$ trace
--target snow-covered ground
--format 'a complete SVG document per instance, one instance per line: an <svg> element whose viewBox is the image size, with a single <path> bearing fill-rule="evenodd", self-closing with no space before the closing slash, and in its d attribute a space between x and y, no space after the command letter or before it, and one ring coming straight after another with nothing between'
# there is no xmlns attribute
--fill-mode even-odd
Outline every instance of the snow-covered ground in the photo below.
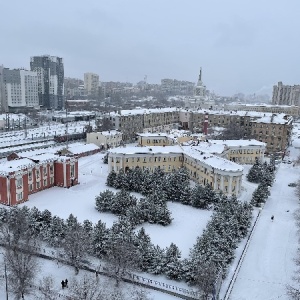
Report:
<svg viewBox="0 0 300 300"><path fill-rule="evenodd" d="M275 182L271 189L271 194L262 210L261 215L256 228L246 255L229 299L234 300L245 300L288 299L286 292L286 284L294 285L292 279L295 269L295 264L293 260L295 258L298 245L297 229L293 215L294 211L299 208L299 201L295 194L295 188L287 186L289 183L296 182L300 176L300 166L293 167L293 164L280 163ZM293 161L300 154L299 150L289 146L289 153L287 159ZM271 215L274 215L274 222L271 221Z"/></svg>
<svg viewBox="0 0 300 300"><path fill-rule="evenodd" d="M298 201L294 193L294 188L288 187L288 183L297 181L300 174L300 167L293 167L293 164L283 164L279 167L275 182L271 190L271 195L262 211L260 218L230 297L231 300L256 299L287 299L285 295L285 284L292 283L293 272L295 268L293 260L297 247L296 227L292 214L298 207ZM67 218L71 213L77 217L80 222L87 219L95 223L100 219L110 227L118 217L108 213L99 213L95 208L95 196L107 188L105 184L107 173L107 165L102 163L103 154L97 154L79 159L79 180L80 184L69 189L55 187L29 196L29 201L23 204L29 207L36 207L41 210L48 209L53 215L57 215L62 218ZM190 249L205 227L211 215L210 211L204 211L175 203L167 203L174 219L171 225L166 227L150 224L143 225L153 242L163 247L169 246L171 242L175 243L182 252L182 257L187 257ZM58 275L58 285L63 277L73 277L73 270L67 267L57 267L56 263L45 261L40 275L49 274ZM249 201L253 192L257 185L247 182L244 177L242 192L239 199L245 201ZM152 298L165 300L174 299L174 297L156 292L151 292ZM289 159L294 160L299 154L299 150L290 146ZM4 285L0 278L0 299L4 299ZM238 256L242 252L244 240L236 251ZM158 276L157 280L168 282L163 276ZM229 271L229 276L234 272L234 264ZM270 218L271 214L276 217L273 223ZM244 166L246 174L250 166ZM143 275L148 278L153 277L148 274ZM227 286L230 277L224 282ZM225 285L222 291L226 290Z"/></svg>

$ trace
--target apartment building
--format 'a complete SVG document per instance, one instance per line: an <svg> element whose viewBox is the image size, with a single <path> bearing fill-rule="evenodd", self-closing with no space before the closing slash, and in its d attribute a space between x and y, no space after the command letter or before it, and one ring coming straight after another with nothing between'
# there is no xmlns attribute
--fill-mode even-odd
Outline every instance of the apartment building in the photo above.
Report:
<svg viewBox="0 0 300 300"><path fill-rule="evenodd" d="M187 168L190 178L201 185L205 185L209 184L214 190L230 195L234 194L238 195L240 193L243 168L235 163L214 155L200 151L193 147L167 146L163 147L159 146L154 146L150 147L130 147L113 149L109 150L108 163L109 171L119 172L121 169L125 170L138 167L144 170L147 169L152 173L157 167L167 172L171 172L183 166Z"/></svg>
<svg viewBox="0 0 300 300"><path fill-rule="evenodd" d="M286 148L290 145L290 142L292 134L292 126L293 128L292 121L293 121L292 117L288 116L284 114L269 114L271 115L266 115L258 119L251 121L251 135L255 137L258 140L267 143L267 153L285 153Z"/></svg>
<svg viewBox="0 0 300 300"><path fill-rule="evenodd" d="M262 112L275 113L277 114L282 113L298 118L300 115L300 106L291 105L278 105L258 104L249 104L234 103L230 104L224 104L223 108L228 111L240 110L245 111L251 111Z"/></svg>
<svg viewBox="0 0 300 300"><path fill-rule="evenodd" d="M38 87L39 105L47 109L62 109L64 106L64 68L63 59L59 57L47 55L37 56L31 57L30 64L31 71L36 71L38 75Z"/></svg>
<svg viewBox="0 0 300 300"><path fill-rule="evenodd" d="M87 95L94 96L98 96L99 90L99 75L94 73L90 73L90 72L88 73L84 73L84 88L87 94Z"/></svg>
<svg viewBox="0 0 300 300"><path fill-rule="evenodd" d="M273 87L272 104L277 105L293 105L300 106L300 85L292 85L294 86L287 85L283 85L283 83L282 82L278 82L278 86L274 85Z"/></svg>
<svg viewBox="0 0 300 300"><path fill-rule="evenodd" d="M38 90L38 79L37 72L25 70L26 69L16 69L2 68L0 71L1 75L0 76L0 94L2 94L1 99L2 97L3 110L7 112L13 112L17 109L35 108L39 107Z"/></svg>
<svg viewBox="0 0 300 300"><path fill-rule="evenodd" d="M110 131L95 132L87 133L87 143L90 144L92 143L96 145L102 149L106 149L118 147L122 144L122 134L120 131L112 130Z"/></svg>
<svg viewBox="0 0 300 300"><path fill-rule="evenodd" d="M198 132L202 132L205 116L208 116L208 127L226 127L231 123L244 129L244 137L251 137L259 141L267 144L266 152L269 153L284 152L289 145L292 131L293 117L285 114L277 114L248 111L223 111L203 110L193 111L187 110L179 115L183 117L180 121L183 127Z"/></svg>
<svg viewBox="0 0 300 300"><path fill-rule="evenodd" d="M5 205L12 206L27 201L30 194L31 194L56 186L68 188L74 185L78 184L78 162L77 158L73 157L60 156L52 154L47 154L35 155L28 157L19 158L16 154L11 154L6 162L0 164L0 203Z"/></svg>

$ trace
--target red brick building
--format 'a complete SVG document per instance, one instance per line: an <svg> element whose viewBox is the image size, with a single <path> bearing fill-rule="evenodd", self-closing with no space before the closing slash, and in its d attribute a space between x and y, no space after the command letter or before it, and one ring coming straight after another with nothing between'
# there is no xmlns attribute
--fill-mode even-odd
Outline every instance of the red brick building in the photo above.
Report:
<svg viewBox="0 0 300 300"><path fill-rule="evenodd" d="M55 186L65 187L68 188L74 185L78 184L78 161L77 157L60 156L53 154L42 154L29 157L30 158L17 158L13 160L9 160L0 164L0 203L2 204L12 206L27 201L29 195Z"/></svg>

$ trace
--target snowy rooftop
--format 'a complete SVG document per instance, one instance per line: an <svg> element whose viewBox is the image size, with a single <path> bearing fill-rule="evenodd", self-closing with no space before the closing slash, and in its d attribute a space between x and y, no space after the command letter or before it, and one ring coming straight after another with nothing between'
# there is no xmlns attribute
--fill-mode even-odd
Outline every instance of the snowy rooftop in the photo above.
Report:
<svg viewBox="0 0 300 300"><path fill-rule="evenodd" d="M247 146L257 146L266 147L266 143L258 141L254 139L249 139L251 140L209 140L209 143L213 144L222 145L226 145L230 147Z"/></svg>
<svg viewBox="0 0 300 300"><path fill-rule="evenodd" d="M110 114L111 116L130 115L139 115L155 113L162 113L178 111L179 112L189 112L216 115L230 115L245 116L249 116L255 118L261 118L256 122L260 122L271 123L278 123L283 124L292 122L293 118L283 113L281 114L276 114L265 112L248 111L232 110L233 111L227 110L215 110L201 109L197 110L189 109L179 109L175 107L171 107L169 108L147 109L122 110L119 112L115 112ZM272 115L274 115L273 117L272 119Z"/></svg>
<svg viewBox="0 0 300 300"><path fill-rule="evenodd" d="M183 152L180 146L174 145L176 146L164 146L166 147L161 146L141 147L126 147L116 148L108 150L109 153L122 154L152 154L160 154L165 153L163 154L170 153L179 153L177 154L183 153Z"/></svg>
<svg viewBox="0 0 300 300"><path fill-rule="evenodd" d="M123 135L122 134L120 131L115 130L111 130L109 131L103 131L98 133L102 133L100 134L107 136L119 135Z"/></svg>
<svg viewBox="0 0 300 300"><path fill-rule="evenodd" d="M112 149L108 151L109 153L120 154L161 154L174 153L181 154L185 154L202 162L212 167L220 170L235 171L242 171L243 167L235 163L208 153L205 153L200 150L198 150L192 146L188 146L182 147L176 145L174 146L167 146L163 147L159 146L145 147L129 147Z"/></svg>
<svg viewBox="0 0 300 300"><path fill-rule="evenodd" d="M179 111L179 109L175 107L169 107L171 108L166 108L148 109L141 109L125 110L121 110L120 113L111 112L110 114L111 116L118 115L126 116L127 115L149 114L156 113L161 113L170 112Z"/></svg>
<svg viewBox="0 0 300 300"><path fill-rule="evenodd" d="M77 154L86 152L90 151L99 150L99 147L93 143L89 144L73 143L68 146L68 150L74 154Z"/></svg>
<svg viewBox="0 0 300 300"><path fill-rule="evenodd" d="M185 146L187 147L182 147L184 150L184 154L189 156L200 161L205 164L210 166L216 169L226 171L231 171L238 172L238 171L242 172L244 168L241 166L235 163L212 154L202 152L192 146Z"/></svg>
<svg viewBox="0 0 300 300"><path fill-rule="evenodd" d="M11 172L15 172L20 171L27 168L31 165L35 165L35 163L31 160L27 158L23 158L15 160L1 162L0 165L0 174L2 175L6 175Z"/></svg>

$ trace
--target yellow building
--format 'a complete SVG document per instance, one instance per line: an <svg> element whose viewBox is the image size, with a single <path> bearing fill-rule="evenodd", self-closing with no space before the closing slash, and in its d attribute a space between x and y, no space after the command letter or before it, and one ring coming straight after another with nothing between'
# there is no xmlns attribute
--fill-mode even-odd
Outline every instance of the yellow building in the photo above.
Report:
<svg viewBox="0 0 300 300"><path fill-rule="evenodd" d="M200 184L205 185L209 184L215 191L221 191L226 194L230 195L234 194L239 195L241 188L242 177L243 171L243 167L235 163L220 157L200 151L191 146L182 147L178 146L154 146L150 147L130 147L113 149L109 150L108 160L109 172L113 170L118 173L121 169L125 170L138 167L144 170L147 169L152 172L157 168L163 169L166 173L184 166L188 171L191 179Z"/></svg>
<svg viewBox="0 0 300 300"><path fill-rule="evenodd" d="M190 141L182 145L185 146L191 146L199 151L215 155L229 160L237 163L244 164L253 164L256 159L263 160L266 149L266 144L262 142L255 140L252 139L250 140L196 140Z"/></svg>
<svg viewBox="0 0 300 300"><path fill-rule="evenodd" d="M188 141L192 139L193 138L188 131L178 130L172 130L168 133L164 132L156 133L141 133L137 134L138 138L138 145L141 146L169 146L183 143Z"/></svg>

